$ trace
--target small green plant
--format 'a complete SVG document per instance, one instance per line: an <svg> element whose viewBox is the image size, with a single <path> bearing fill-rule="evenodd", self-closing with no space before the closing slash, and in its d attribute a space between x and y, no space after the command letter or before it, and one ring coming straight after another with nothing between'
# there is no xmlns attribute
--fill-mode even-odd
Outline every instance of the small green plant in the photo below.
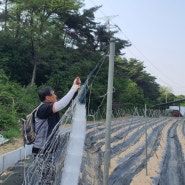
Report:
<svg viewBox="0 0 185 185"><path fill-rule="evenodd" d="M20 137L20 133L19 129L15 128L11 128L13 129L9 129L3 132L2 134L4 138L7 138L11 140L15 137Z"/></svg>

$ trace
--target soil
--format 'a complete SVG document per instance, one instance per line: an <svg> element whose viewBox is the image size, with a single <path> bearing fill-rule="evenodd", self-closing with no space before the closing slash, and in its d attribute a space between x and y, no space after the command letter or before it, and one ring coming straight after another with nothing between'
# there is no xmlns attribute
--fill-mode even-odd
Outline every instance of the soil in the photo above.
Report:
<svg viewBox="0 0 185 185"><path fill-rule="evenodd" d="M23 141L22 137L18 138L14 138L10 141L4 144L0 145L0 155L2 155L9 152L17 149L23 146Z"/></svg>

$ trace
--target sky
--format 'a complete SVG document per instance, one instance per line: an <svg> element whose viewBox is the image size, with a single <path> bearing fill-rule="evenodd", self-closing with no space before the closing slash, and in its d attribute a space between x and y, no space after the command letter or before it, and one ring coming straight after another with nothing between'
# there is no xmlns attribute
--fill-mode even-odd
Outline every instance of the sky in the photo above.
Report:
<svg viewBox="0 0 185 185"><path fill-rule="evenodd" d="M166 87L171 92L176 95L185 95L185 31L185 0L84 0L85 8L103 5L96 13L95 15L97 22L105 23L109 17L110 28L114 30L114 25L118 26L120 30L116 36L124 40L131 42L132 46L123 50L127 59L134 58L142 62L145 67L145 70L151 75L156 77L156 82L162 86Z"/></svg>

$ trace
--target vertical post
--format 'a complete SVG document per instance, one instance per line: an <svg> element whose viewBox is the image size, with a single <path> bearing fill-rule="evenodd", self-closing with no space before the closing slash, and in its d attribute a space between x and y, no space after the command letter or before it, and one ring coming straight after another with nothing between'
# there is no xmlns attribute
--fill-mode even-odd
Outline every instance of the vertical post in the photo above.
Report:
<svg viewBox="0 0 185 185"><path fill-rule="evenodd" d="M104 164L104 168L103 181L103 185L107 185L108 183L109 174L110 156L110 147L111 125L112 107L112 103L113 85L113 81L114 69L114 65L115 47L115 43L113 38L111 38L110 41L110 47L109 62L108 79L108 84L107 97L107 101L106 118L106 124L105 143L105 147Z"/></svg>
<svg viewBox="0 0 185 185"><path fill-rule="evenodd" d="M181 113L180 103L179 104L179 118Z"/></svg>
<svg viewBox="0 0 185 185"><path fill-rule="evenodd" d="M145 105L145 140L146 154L146 177L148 174L147 161L147 155L148 157L147 148L147 144L148 146L147 141L147 123L146 125L147 121L146 119L147 115L147 111L146 104Z"/></svg>
<svg viewBox="0 0 185 185"><path fill-rule="evenodd" d="M167 102L167 92L165 92L166 98L166 104Z"/></svg>

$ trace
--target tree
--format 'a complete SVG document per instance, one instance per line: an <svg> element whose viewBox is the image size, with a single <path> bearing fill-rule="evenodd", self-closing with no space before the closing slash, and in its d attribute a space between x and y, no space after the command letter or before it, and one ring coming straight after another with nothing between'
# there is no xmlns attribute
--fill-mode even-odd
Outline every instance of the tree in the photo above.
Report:
<svg viewBox="0 0 185 185"><path fill-rule="evenodd" d="M147 73L144 69L143 62L141 62L135 59L132 59L128 60L124 58L119 57L117 58L116 59L115 66L117 75L120 77L127 79L129 79L133 82L137 84L137 88L141 90L142 95L141 102L143 102L143 97L147 103L148 104L153 104L157 99L159 95L159 84L158 84L155 82L156 78Z"/></svg>
<svg viewBox="0 0 185 185"><path fill-rule="evenodd" d="M172 90L170 87L162 86L159 88L160 96L158 98L158 102L161 103L166 103L172 101L176 100L175 99L175 96L173 95Z"/></svg>
<svg viewBox="0 0 185 185"><path fill-rule="evenodd" d="M25 44L31 46L29 51L32 55L29 62L33 63L33 67L31 83L32 84L35 82L37 66L44 62L45 57L48 57L47 52L43 57L43 52L45 51L45 47L49 44L48 42L48 38L51 38L54 32L56 32L57 27L55 26L59 24L58 19L58 13L76 10L80 9L81 3L75 0L67 2L64 0L59 1L39 0L29 0L21 2L16 0L10 4L11 8L9 11L9 15L11 18L8 22L8 28L7 26L8 31L12 34L17 41L24 40ZM61 32L60 40L62 40L63 32L59 31ZM60 22L60 29L63 24L64 23ZM56 20L57 24L54 24Z"/></svg>

